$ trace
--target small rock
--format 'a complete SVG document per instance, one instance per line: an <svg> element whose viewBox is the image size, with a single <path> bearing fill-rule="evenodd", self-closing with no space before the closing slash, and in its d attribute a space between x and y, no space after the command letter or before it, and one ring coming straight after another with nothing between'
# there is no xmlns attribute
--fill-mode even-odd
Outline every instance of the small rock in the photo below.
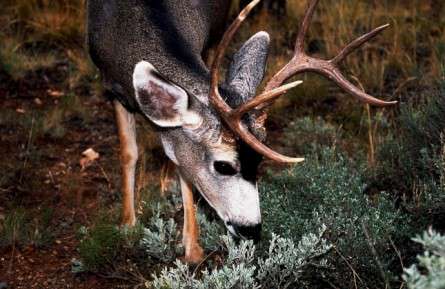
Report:
<svg viewBox="0 0 445 289"><path fill-rule="evenodd" d="M49 89L47 91L48 95L49 95L55 98L61 98L59 97L64 96L64 93L61 91L53 90Z"/></svg>
<svg viewBox="0 0 445 289"><path fill-rule="evenodd" d="M98 153L91 148L89 148L83 152L82 153L82 154L84 157L80 159L79 163L81 167L81 171L82 171L94 161L99 158L99 153Z"/></svg>
<svg viewBox="0 0 445 289"><path fill-rule="evenodd" d="M8 284L5 282L0 282L0 289L4 289L8 288Z"/></svg>

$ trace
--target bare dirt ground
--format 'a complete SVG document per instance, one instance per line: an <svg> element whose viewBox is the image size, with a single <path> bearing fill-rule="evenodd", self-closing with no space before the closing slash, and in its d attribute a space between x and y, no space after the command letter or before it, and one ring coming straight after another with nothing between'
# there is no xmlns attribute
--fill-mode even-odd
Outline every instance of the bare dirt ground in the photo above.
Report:
<svg viewBox="0 0 445 289"><path fill-rule="evenodd" d="M62 64L48 71L37 71L18 81L11 79L4 73L0 73L0 115L2 119L0 123L0 167L1 175L0 208L0 218L4 218L17 207L23 208L27 212L38 212L43 208L49 208L52 212L50 224L53 237L49 243L38 246L30 244L0 247L0 282L6 282L8 288L114 288L119 284L94 275L76 275L71 272L72 258L79 258L77 248L79 241L76 234L80 225L89 225L99 208L110 206L118 197L119 168L118 157L118 141L114 124L114 116L111 104L104 98L89 96L88 92L80 96L81 103L91 121L86 122L66 112L61 119L64 130L63 136L55 139L47 135L52 132L39 133L39 117L43 117L60 104L62 95L61 84L56 80L63 78L68 68ZM100 158L82 172L79 162L82 152L88 148L92 148L100 154Z"/></svg>

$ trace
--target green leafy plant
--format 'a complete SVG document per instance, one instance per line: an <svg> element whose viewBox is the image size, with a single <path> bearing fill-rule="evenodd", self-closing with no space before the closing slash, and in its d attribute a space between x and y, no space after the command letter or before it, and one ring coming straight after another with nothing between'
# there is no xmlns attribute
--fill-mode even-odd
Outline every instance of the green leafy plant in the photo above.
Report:
<svg viewBox="0 0 445 289"><path fill-rule="evenodd" d="M78 267L82 267L85 271L99 271L100 269L112 267L116 264L125 259L126 255L132 255L135 249L142 236L143 231L143 227L138 225L133 228L120 228L112 224L103 223L95 225L93 228L88 229L83 226L80 231L81 239L79 247L81 262Z"/></svg>
<svg viewBox="0 0 445 289"><path fill-rule="evenodd" d="M308 117L303 117L292 121L285 129L285 143L288 147L292 147L297 152L304 154L317 152L319 147L327 146L328 147L334 147L341 138L342 136L342 130L320 118L315 119Z"/></svg>
<svg viewBox="0 0 445 289"><path fill-rule="evenodd" d="M0 246L23 246L30 245L38 247L48 246L53 241L55 232L51 226L51 222L53 211L49 209L44 209L38 213L33 217L23 209L18 209L7 214L4 220L0 221Z"/></svg>

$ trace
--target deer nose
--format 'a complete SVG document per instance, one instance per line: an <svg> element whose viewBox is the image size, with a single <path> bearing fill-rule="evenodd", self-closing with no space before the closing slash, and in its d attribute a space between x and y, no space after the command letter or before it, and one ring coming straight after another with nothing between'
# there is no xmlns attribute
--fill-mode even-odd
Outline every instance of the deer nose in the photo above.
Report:
<svg viewBox="0 0 445 289"><path fill-rule="evenodd" d="M262 226L260 222L259 224L249 226L232 224L234 230L237 234L243 238L250 239L254 241L256 243L260 241L261 237L261 230Z"/></svg>

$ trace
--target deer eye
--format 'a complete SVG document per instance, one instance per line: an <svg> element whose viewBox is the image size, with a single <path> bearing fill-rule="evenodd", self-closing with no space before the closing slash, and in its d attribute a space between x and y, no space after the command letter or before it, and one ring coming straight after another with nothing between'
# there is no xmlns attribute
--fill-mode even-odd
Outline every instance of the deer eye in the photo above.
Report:
<svg viewBox="0 0 445 289"><path fill-rule="evenodd" d="M238 173L237 169L230 163L225 161L215 161L214 164L214 168L219 174L227 176L232 176Z"/></svg>

